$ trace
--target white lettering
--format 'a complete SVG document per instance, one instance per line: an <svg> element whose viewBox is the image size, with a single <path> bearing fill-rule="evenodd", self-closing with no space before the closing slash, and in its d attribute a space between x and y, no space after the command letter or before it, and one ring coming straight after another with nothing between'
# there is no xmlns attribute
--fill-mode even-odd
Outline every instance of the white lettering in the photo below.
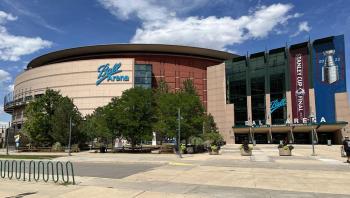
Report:
<svg viewBox="0 0 350 198"><path fill-rule="evenodd" d="M307 118L303 118L302 120L304 124L307 124L308 120Z"/></svg>
<svg viewBox="0 0 350 198"><path fill-rule="evenodd" d="M298 124L299 123L299 119L298 118L294 118L294 119L293 123Z"/></svg>

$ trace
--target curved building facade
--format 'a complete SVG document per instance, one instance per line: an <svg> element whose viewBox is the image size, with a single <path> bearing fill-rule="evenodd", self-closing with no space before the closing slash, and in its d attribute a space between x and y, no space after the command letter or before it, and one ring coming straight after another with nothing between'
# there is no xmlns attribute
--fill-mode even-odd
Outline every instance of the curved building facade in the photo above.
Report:
<svg viewBox="0 0 350 198"><path fill-rule="evenodd" d="M235 55L228 53L219 51L200 48L182 46L166 45L140 44L116 44L112 45L91 46L62 50L43 55L33 60L28 64L27 69L16 78L14 85L14 92L9 94L5 99L4 106L5 111L13 115L12 121L20 128L25 118L23 114L25 104L44 93L48 88L60 91L62 95L70 97L83 115L92 113L96 108L107 104L113 97L120 96L124 90L137 86L149 87L156 88L160 81L165 81L171 90L177 90L181 88L184 80L188 79L192 79L203 104L207 107L207 67L219 64L228 59L235 57Z"/></svg>
<svg viewBox="0 0 350 198"><path fill-rule="evenodd" d="M23 113L25 104L39 96L48 88L60 90L62 94L71 98L83 115L90 114L98 107L107 104L113 97L120 96L124 90L137 86L156 88L161 81L165 81L173 92L180 89L185 79L192 79L197 90L199 96L208 113L212 114L220 132L223 136L227 143L240 143L246 140L252 143L273 143L277 144L283 141L300 144L320 143L318 144L340 143L345 136L350 136L350 111L346 86L346 71L344 35L339 35L315 40L256 53L245 56L239 56L225 52L193 47L169 45L141 44L120 44L91 46L62 50L43 55L33 60L28 64L27 69L16 78L14 92L5 97L4 110L12 115L12 123L19 128L25 119Z"/></svg>

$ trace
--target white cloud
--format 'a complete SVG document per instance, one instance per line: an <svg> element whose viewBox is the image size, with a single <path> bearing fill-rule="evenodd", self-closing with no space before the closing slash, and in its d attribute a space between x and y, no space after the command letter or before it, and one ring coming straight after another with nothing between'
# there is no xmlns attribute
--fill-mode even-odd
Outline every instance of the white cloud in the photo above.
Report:
<svg viewBox="0 0 350 198"><path fill-rule="evenodd" d="M10 73L7 72L7 71L0 69L0 84L2 83L9 82L11 80L11 76Z"/></svg>
<svg viewBox="0 0 350 198"><path fill-rule="evenodd" d="M0 12L0 24L3 24L7 22L8 21L12 21L17 20L17 17L14 16L5 12L1 11Z"/></svg>
<svg viewBox="0 0 350 198"><path fill-rule="evenodd" d="M249 39L257 39L266 37L272 32L279 27L286 25L290 19L295 18L300 16L300 14L289 14L294 5L288 4L283 4L279 3L268 6L260 6L252 10L246 15L238 18L209 16L209 17L190 16L182 18L178 16L172 7L165 4L159 4L152 0L138 0L132 4L126 1L100 0L99 2L114 15L120 19L126 20L133 16L138 17L142 22L142 26L137 29L135 34L131 40L132 43L151 43L180 44L225 50L228 46L244 42Z"/></svg>
<svg viewBox="0 0 350 198"><path fill-rule="evenodd" d="M10 84L9 86L8 84L8 91L12 92L14 89L14 84Z"/></svg>
<svg viewBox="0 0 350 198"><path fill-rule="evenodd" d="M0 132L3 132L1 131L2 129L3 126L5 128L3 129L7 128L8 124L8 122L4 121L0 121Z"/></svg>
<svg viewBox="0 0 350 198"><path fill-rule="evenodd" d="M9 72L8 72L4 70L0 69L0 93L4 93L9 92L9 87L6 87L6 84L9 83L12 79L12 78Z"/></svg>
<svg viewBox="0 0 350 198"><path fill-rule="evenodd" d="M302 21L304 22L300 22L298 27L298 31L291 35L291 37L294 37L298 35L303 32L308 32L312 29L311 28L308 23L307 21Z"/></svg>
<svg viewBox="0 0 350 198"><path fill-rule="evenodd" d="M9 33L4 25L8 21L13 21L17 19L17 18L7 13L0 11L0 60L9 61L18 61L21 56L30 54L35 52L41 49L49 47L52 45L52 42L43 39L39 37L29 37L13 35Z"/></svg>

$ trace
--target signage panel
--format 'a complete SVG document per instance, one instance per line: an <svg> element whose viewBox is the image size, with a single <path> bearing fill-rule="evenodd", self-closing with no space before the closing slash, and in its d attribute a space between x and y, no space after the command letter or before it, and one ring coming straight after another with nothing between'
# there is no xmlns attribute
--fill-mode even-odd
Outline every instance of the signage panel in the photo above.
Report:
<svg viewBox="0 0 350 198"><path fill-rule="evenodd" d="M342 92L346 92L345 63L344 36L342 35L340 36L332 37L328 39L320 40L315 41L313 47L313 67L314 72L313 76L315 93L316 113L316 117L318 122L322 118L329 122L336 122L335 109L335 93Z"/></svg>
<svg viewBox="0 0 350 198"><path fill-rule="evenodd" d="M291 84L292 106L292 113L293 123L302 123L305 119L309 117L309 94L308 71L308 50L307 46L298 48L290 49L290 64Z"/></svg>

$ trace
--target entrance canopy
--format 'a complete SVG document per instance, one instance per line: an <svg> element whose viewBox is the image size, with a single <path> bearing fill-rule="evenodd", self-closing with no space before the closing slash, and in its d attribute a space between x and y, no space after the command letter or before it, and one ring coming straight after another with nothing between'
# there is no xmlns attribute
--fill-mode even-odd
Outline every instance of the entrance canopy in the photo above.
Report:
<svg viewBox="0 0 350 198"><path fill-rule="evenodd" d="M313 130L311 129L316 129L317 132L334 132L339 130L346 126L349 123L345 122L337 122L335 123L322 123L302 124L278 125L272 125L252 126L243 126L235 127L234 125L233 129L234 133L249 133L250 131L254 131L254 133L267 133L271 131L272 133L276 132L280 133L282 132L286 132L286 133L292 130L294 132L307 132Z"/></svg>

